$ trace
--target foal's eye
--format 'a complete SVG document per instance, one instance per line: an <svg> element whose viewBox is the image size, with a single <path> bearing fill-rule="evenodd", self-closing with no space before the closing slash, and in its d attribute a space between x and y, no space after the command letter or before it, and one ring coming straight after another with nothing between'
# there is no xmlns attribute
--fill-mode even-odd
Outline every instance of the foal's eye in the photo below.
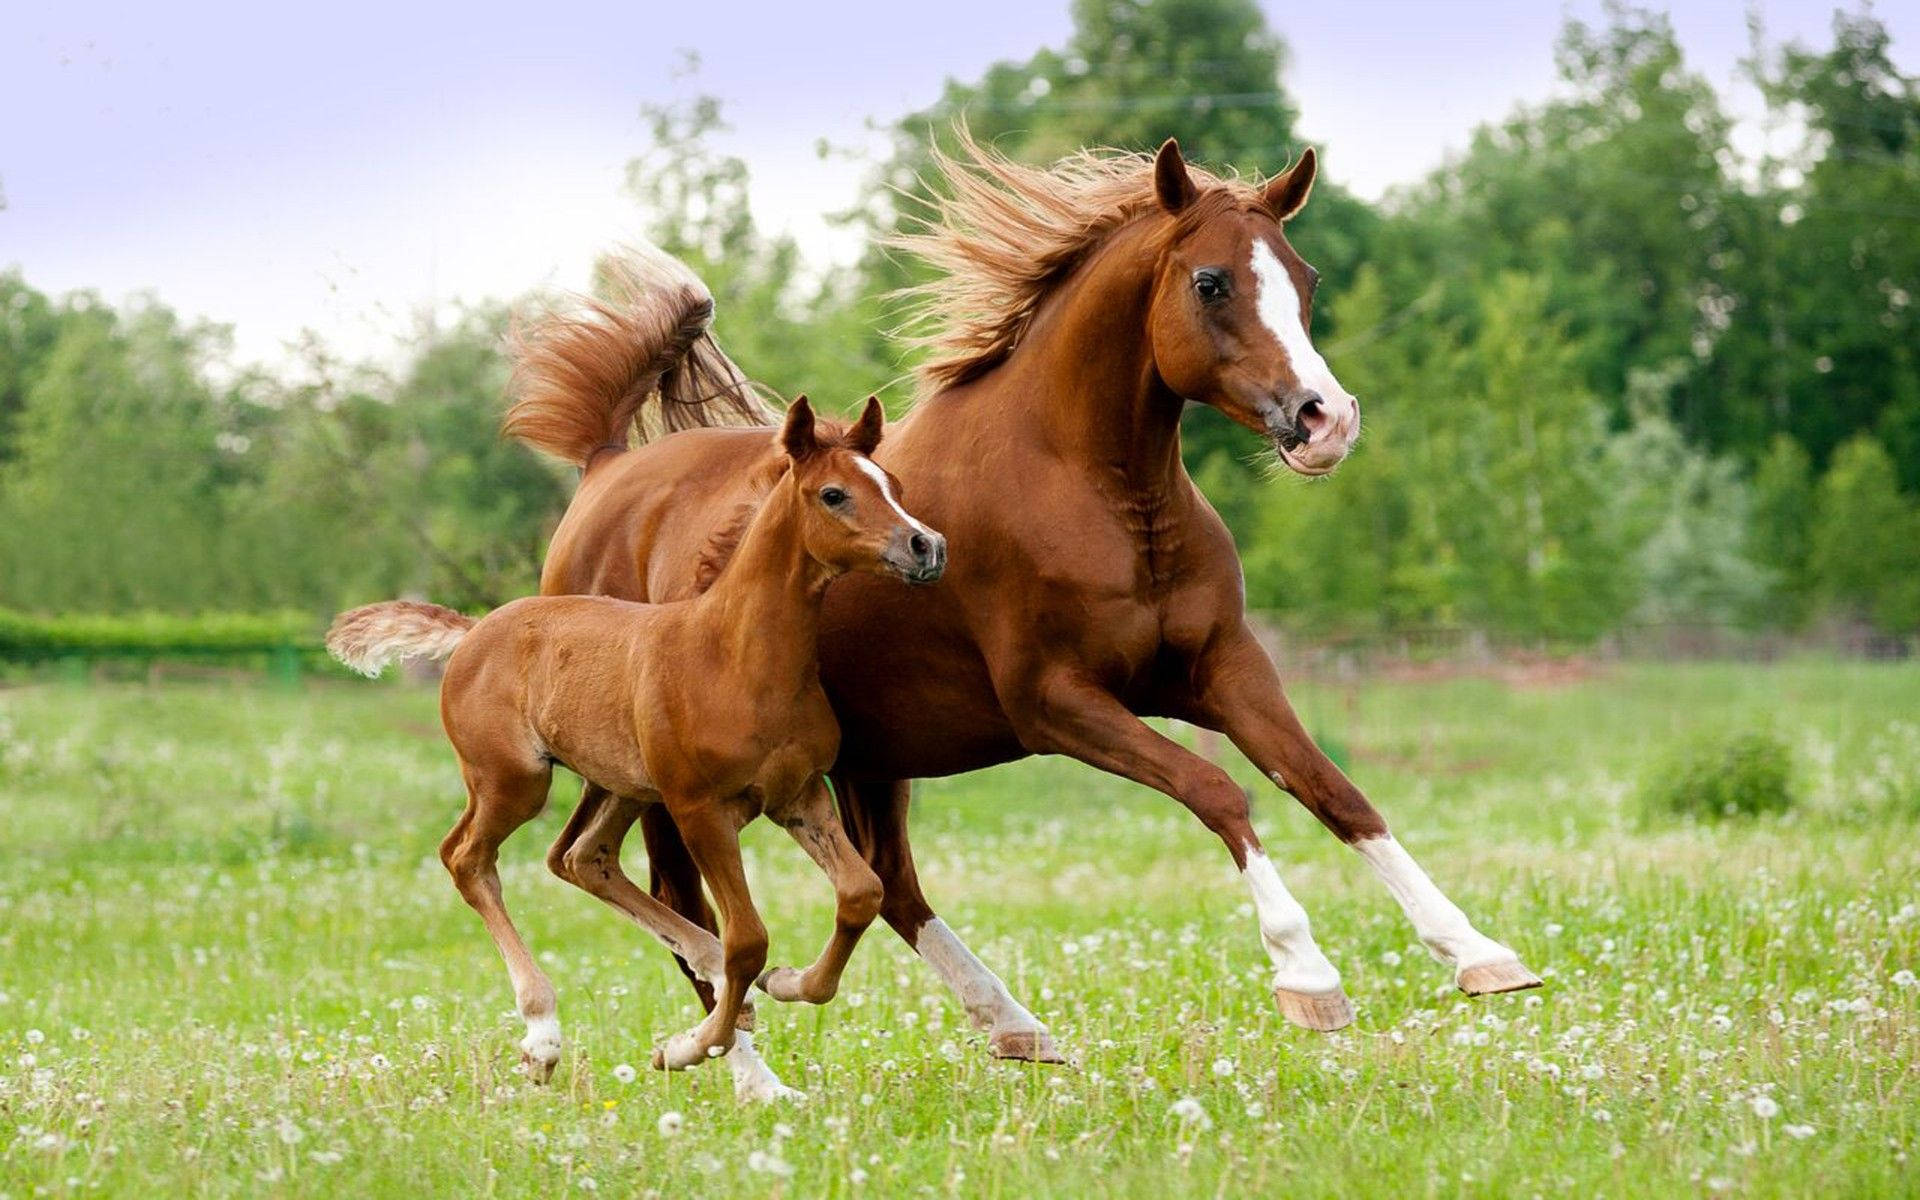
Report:
<svg viewBox="0 0 1920 1200"><path fill-rule="evenodd" d="M1196 271L1193 276L1193 285L1196 293L1204 304L1212 304L1226 299L1230 294L1230 276L1224 271L1218 268L1203 268Z"/></svg>
<svg viewBox="0 0 1920 1200"><path fill-rule="evenodd" d="M820 496L823 503L829 507L836 508L845 503L848 497L844 490L835 486L830 486L822 489Z"/></svg>
<svg viewBox="0 0 1920 1200"><path fill-rule="evenodd" d="M1308 291L1309 297L1318 291L1317 290L1320 280L1320 273L1312 267L1307 267L1308 287Z"/></svg>

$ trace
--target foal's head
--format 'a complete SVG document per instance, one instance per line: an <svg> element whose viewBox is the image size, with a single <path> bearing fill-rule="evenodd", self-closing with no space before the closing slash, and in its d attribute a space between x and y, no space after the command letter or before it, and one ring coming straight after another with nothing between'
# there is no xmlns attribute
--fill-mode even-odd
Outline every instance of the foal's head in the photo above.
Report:
<svg viewBox="0 0 1920 1200"><path fill-rule="evenodd" d="M894 575L912 584L931 584L940 578L946 565L946 539L907 512L900 503L898 481L870 458L883 435L884 413L877 398L870 397L860 418L842 434L821 429L807 399L803 395L789 408L779 441L788 458L805 548L814 559L836 573L860 571Z"/></svg>
<svg viewBox="0 0 1920 1200"><path fill-rule="evenodd" d="M1358 401L1340 385L1307 336L1317 275L1290 246L1281 227L1305 205L1316 173L1313 150L1257 193L1237 184L1198 185L1171 139L1161 149L1154 163L1154 189L1159 205L1175 219L1157 266L1148 330L1156 369L1169 388L1184 398L1214 406L1235 421L1268 437L1287 466L1302 475L1323 475L1342 461L1359 432Z"/></svg>

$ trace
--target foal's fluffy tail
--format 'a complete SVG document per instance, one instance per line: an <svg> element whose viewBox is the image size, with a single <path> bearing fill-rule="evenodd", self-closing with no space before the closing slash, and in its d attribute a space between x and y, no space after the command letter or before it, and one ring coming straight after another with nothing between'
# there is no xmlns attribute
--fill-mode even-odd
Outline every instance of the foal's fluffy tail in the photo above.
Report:
<svg viewBox="0 0 1920 1200"><path fill-rule="evenodd" d="M625 448L630 440L697 426L777 424L774 415L756 387L720 348L709 330L715 306L707 286L683 263L655 247L640 245L599 263L603 297L588 297L517 323L511 338L513 401L503 425L504 433L583 468L599 450Z"/></svg>
<svg viewBox="0 0 1920 1200"><path fill-rule="evenodd" d="M477 621L446 607L413 601L395 600L356 608L337 615L324 641L328 650L339 662L371 678L395 661L410 658L445 659Z"/></svg>

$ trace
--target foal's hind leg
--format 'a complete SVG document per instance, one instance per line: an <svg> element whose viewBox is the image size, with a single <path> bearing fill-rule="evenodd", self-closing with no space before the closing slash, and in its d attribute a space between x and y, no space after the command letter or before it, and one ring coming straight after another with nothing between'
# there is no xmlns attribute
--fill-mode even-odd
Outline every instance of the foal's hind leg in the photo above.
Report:
<svg viewBox="0 0 1920 1200"><path fill-rule="evenodd" d="M468 807L440 847L441 858L464 899L480 914L509 971L518 1010L528 1030L521 1044L526 1071L535 1082L547 1082L558 1061L562 1044L554 987L536 963L505 909L497 869L498 847L510 834L538 814L546 801L551 769L490 772L462 763L469 792Z"/></svg>
<svg viewBox="0 0 1920 1200"><path fill-rule="evenodd" d="M832 798L823 780L817 780L784 811L771 814L824 870L835 889L837 905L835 930L816 962L804 970L788 967L774 968L760 977L759 986L776 999L824 1004L835 996L841 975L859 939L878 914L884 894L880 879L849 841L834 810Z"/></svg>

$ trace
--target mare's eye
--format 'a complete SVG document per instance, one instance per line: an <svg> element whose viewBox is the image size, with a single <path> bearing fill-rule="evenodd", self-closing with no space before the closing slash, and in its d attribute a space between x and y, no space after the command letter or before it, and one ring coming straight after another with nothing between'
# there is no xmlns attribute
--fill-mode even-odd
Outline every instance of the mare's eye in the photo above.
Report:
<svg viewBox="0 0 1920 1200"><path fill-rule="evenodd" d="M823 503L831 508L836 508L844 504L848 497L844 490L835 486L830 486L822 489L820 496Z"/></svg>
<svg viewBox="0 0 1920 1200"><path fill-rule="evenodd" d="M1225 271L1218 268L1202 268L1193 274L1193 285L1196 293L1204 304L1212 304L1226 299L1230 294L1230 278Z"/></svg>
<svg viewBox="0 0 1920 1200"><path fill-rule="evenodd" d="M1318 285L1320 281L1320 273L1311 267L1307 267L1308 283L1308 291L1310 296L1317 292Z"/></svg>

